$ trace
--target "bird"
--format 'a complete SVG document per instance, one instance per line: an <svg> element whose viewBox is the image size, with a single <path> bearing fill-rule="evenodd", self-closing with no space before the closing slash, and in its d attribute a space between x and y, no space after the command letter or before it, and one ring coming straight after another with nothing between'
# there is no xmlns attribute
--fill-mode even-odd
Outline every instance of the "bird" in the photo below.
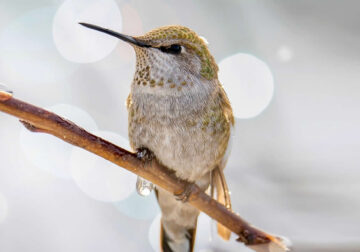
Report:
<svg viewBox="0 0 360 252"><path fill-rule="evenodd" d="M140 36L130 36L112 30L88 23L79 23L86 27L115 37L126 42L134 48L136 56L136 68L130 91L126 104L128 111L128 134L131 147L143 157L155 157L159 162L173 171L177 177L199 186L201 190L208 190L214 198L216 193L217 200L231 210L230 195L223 172L230 150L230 143L231 134L234 124L234 118L231 105L223 87L218 78L218 67L209 50L207 42L190 28L179 25L172 25L156 28ZM194 250L197 221L199 211L187 202L188 191L181 195L175 195L159 187L155 188L157 200L161 210L161 223L160 246L163 252L186 252ZM221 237L228 241L231 232L218 223L218 232Z"/></svg>

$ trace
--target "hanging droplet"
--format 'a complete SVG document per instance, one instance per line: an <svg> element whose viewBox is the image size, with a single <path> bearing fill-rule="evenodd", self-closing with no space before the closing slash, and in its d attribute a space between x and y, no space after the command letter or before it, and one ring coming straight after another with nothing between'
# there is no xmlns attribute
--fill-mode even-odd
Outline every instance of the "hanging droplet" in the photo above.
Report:
<svg viewBox="0 0 360 252"><path fill-rule="evenodd" d="M143 197L150 195L154 187L154 185L150 182L146 180L139 176L138 175L136 185L137 193L142 196L145 196Z"/></svg>
<svg viewBox="0 0 360 252"><path fill-rule="evenodd" d="M13 96L13 92L8 88L5 86L1 84L0 85L0 101L5 101L9 99Z"/></svg>

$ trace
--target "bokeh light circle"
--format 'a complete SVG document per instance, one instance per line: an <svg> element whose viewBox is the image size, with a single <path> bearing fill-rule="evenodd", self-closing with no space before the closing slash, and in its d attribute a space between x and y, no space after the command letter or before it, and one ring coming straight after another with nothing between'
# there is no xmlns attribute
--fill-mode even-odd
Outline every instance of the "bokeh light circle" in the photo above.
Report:
<svg viewBox="0 0 360 252"><path fill-rule="evenodd" d="M254 56L243 53L239 53L223 59L219 65L219 81L223 84L232 105L235 116L239 118L251 118L260 114L269 104L273 96L274 88L274 78L267 64Z"/></svg>
<svg viewBox="0 0 360 252"><path fill-rule="evenodd" d="M70 159L73 146L67 143L66 143L55 137L47 134L35 134L25 129L21 129L20 138L20 143L23 151L27 159L35 166L59 178L72 178L69 171L70 165ZM67 104L59 104L46 108L49 110L54 112L63 117L72 121L78 125L88 130L93 131L97 129L97 125L90 115L85 111L75 106Z"/></svg>
<svg viewBox="0 0 360 252"><path fill-rule="evenodd" d="M55 11L55 7L44 7L31 10L20 16L1 29L0 34L0 75L3 81L10 83L21 83L28 88L31 85L32 90L41 90L43 84L50 85L51 82L63 79L73 73L79 67L65 60L58 54L51 35L52 30L51 25ZM52 87L58 89L58 85Z"/></svg>
<svg viewBox="0 0 360 252"><path fill-rule="evenodd" d="M290 47L286 45L283 45L279 47L277 51L277 56L279 60L283 62L287 62L291 61L294 55L293 51Z"/></svg>
<svg viewBox="0 0 360 252"><path fill-rule="evenodd" d="M160 210L156 198L155 193L153 193L147 197L140 196L137 192L133 192L129 197L122 201L117 202L113 203L116 209L127 216L137 219L142 220L150 220L154 218L158 214ZM133 184L129 186L134 186Z"/></svg>
<svg viewBox="0 0 360 252"><path fill-rule="evenodd" d="M58 9L53 22L53 36L57 49L63 57L70 61L81 63L86 63L99 61L108 55L116 46L118 42L118 39L84 27L78 24L80 22L85 22L97 25L120 32L122 28L122 18L121 13L115 1L111 0L66 0Z"/></svg>
<svg viewBox="0 0 360 252"><path fill-rule="evenodd" d="M8 212L8 205L6 197L1 193L0 194L0 224L6 219Z"/></svg>
<svg viewBox="0 0 360 252"><path fill-rule="evenodd" d="M114 202L126 199L135 190L136 180L136 175L108 161L82 149L75 147L74 148L71 155L71 173L74 180L78 187L86 194L92 198L101 201L110 202ZM103 131L96 131L94 134L103 138L126 149L130 149L128 140L116 133Z"/></svg>

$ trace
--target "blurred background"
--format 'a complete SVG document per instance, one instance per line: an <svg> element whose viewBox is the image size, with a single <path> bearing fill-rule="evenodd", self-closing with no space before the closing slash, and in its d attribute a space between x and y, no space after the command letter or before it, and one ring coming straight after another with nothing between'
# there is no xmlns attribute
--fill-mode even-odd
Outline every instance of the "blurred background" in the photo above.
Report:
<svg viewBox="0 0 360 252"><path fill-rule="evenodd" d="M225 171L232 194L233 209L251 223L269 232L283 235L291 239L295 251L360 251L360 158L360 116L360 21L358 1L310 0L283 1L275 0L176 1L104 0L1 0L0 5L0 83L13 91L18 98L56 112L94 133L128 149L126 101L135 68L135 54L130 46L114 38L80 27L77 22L82 21L104 26L129 35L139 35L159 26L177 24L188 26L205 38L220 67L219 77L231 100L236 117L236 124L231 156ZM16 119L0 112L0 252L34 251L38 252L53 251L159 251L159 212L154 195L143 197L137 195L135 188L135 176L77 148L64 143L54 137L27 132ZM233 240L225 243L217 237L214 225L206 215L200 215L199 219L196 248L198 252L233 251L251 251Z"/></svg>

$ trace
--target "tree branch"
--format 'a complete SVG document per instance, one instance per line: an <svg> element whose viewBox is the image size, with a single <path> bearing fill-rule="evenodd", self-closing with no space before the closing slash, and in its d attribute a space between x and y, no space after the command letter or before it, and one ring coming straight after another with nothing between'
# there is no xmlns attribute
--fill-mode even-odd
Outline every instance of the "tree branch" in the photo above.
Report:
<svg viewBox="0 0 360 252"><path fill-rule="evenodd" d="M26 128L33 132L39 132L53 135L71 144L82 148L93 153L150 181L160 187L172 193L177 194L182 193L189 183L176 177L174 172L163 166L155 159L148 161L139 159L136 154L121 148L105 140L90 133L71 122L53 113L14 98L7 92L0 91L0 111L1 111L19 118ZM229 211L226 207L219 203L195 186L195 192L190 195L188 202L195 207L208 215L225 226L239 236L238 241L242 242L257 251L287 251L286 246L282 243L281 239L268 234L252 226L240 217L234 213Z"/></svg>

